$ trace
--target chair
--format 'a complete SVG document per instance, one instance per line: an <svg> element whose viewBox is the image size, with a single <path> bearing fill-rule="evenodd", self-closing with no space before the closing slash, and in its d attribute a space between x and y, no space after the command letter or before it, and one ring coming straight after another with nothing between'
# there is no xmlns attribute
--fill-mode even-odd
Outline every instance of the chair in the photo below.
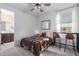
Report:
<svg viewBox="0 0 79 59"><path fill-rule="evenodd" d="M59 34L57 32L53 32L53 37L54 43L58 43L59 45L59 50L61 47L61 40ZM56 42L57 38L59 41L60 42Z"/></svg>
<svg viewBox="0 0 79 59"><path fill-rule="evenodd" d="M72 45L74 52L75 50L75 56L76 54L76 50L74 42L74 35L71 33L67 33L66 36L65 44L64 51L65 52L67 45L67 40L72 40L72 43L73 47Z"/></svg>

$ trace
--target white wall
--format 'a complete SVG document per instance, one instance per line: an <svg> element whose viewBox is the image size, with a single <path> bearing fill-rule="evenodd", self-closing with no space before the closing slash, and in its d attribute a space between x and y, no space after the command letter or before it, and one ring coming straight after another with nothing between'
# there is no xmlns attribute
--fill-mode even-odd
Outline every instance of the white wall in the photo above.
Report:
<svg viewBox="0 0 79 59"><path fill-rule="evenodd" d="M8 5L0 4L0 8L2 8L13 11L15 13L14 24L15 31L14 35L15 39L15 45L18 45L19 44L21 39L25 37L33 35L35 30L36 30L36 21L37 19L33 16L27 13L24 13L18 10L19 9L12 8L12 7Z"/></svg>
<svg viewBox="0 0 79 59"><path fill-rule="evenodd" d="M51 37L53 37L53 32L56 32L57 30L56 25L57 27L56 20L56 12L51 12L51 13L46 15L42 15L39 19L39 23L37 24L39 24L39 28L40 30L38 31L43 32L47 32L47 35ZM50 20L50 28L51 26L50 30L41 30L41 21L43 21L44 20Z"/></svg>
<svg viewBox="0 0 79 59"><path fill-rule="evenodd" d="M52 12L51 14L43 15L39 18L39 24L38 22L39 26L39 31L44 32L49 32L48 35L50 33L51 35L51 31L53 34L53 31L56 31L56 18L55 20L56 13ZM50 20L50 21L51 26L50 24L51 28L50 30L41 30L41 21L43 21L44 20Z"/></svg>
<svg viewBox="0 0 79 59"><path fill-rule="evenodd" d="M52 37L53 37L52 33L55 31L57 31L56 25L57 27L56 21L57 23L56 18L56 12L52 12L51 14L45 15L41 15L43 16L39 18L39 28L40 30L39 31L43 32L47 32L47 35L51 36ZM51 30L41 30L41 21L44 20L49 20L50 18L51 22ZM61 42L64 43L65 43L65 35L60 34L61 36L61 40L62 38ZM77 25L78 28L76 28L78 33L79 31L79 17L78 18L77 22L76 22L78 26ZM69 40L68 44L72 45L72 42L70 41ZM76 43L76 36L74 34L75 38L75 45ZM78 8L78 17L79 15L79 6ZM75 19L74 20L75 22Z"/></svg>
<svg viewBox="0 0 79 59"><path fill-rule="evenodd" d="M79 31L78 28L79 28L79 24L77 23L79 23L78 14L79 10L77 5L74 5L74 7L72 13L72 32L78 32Z"/></svg>
<svg viewBox="0 0 79 59"><path fill-rule="evenodd" d="M78 6L78 14L77 12L78 16L78 34L79 32L79 3Z"/></svg>

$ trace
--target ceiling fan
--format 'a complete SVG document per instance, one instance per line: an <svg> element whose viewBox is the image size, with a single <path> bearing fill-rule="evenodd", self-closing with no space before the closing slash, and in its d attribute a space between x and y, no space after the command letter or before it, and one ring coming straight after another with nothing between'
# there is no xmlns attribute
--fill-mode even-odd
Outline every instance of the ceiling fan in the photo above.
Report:
<svg viewBox="0 0 79 59"><path fill-rule="evenodd" d="M47 7L52 5L49 3L33 3L33 7L34 6L31 10L32 11L36 9L37 9L41 12L45 11L43 10L42 7L46 7L47 5Z"/></svg>

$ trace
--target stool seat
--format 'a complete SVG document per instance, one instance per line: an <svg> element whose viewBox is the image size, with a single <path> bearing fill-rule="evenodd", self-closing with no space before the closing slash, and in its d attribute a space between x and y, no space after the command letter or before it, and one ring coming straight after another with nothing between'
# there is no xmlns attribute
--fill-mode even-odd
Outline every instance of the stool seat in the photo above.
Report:
<svg viewBox="0 0 79 59"><path fill-rule="evenodd" d="M75 56L76 54L76 48L74 42L74 35L71 33L67 33L66 36L65 45L64 52L65 52L67 44L67 40L72 40L72 43L73 47L72 45L74 52L75 50Z"/></svg>
<svg viewBox="0 0 79 59"><path fill-rule="evenodd" d="M59 44L59 49L61 49L61 39L58 33L57 32L53 32L53 39L55 39L55 41L58 40L60 42L55 42Z"/></svg>
<svg viewBox="0 0 79 59"><path fill-rule="evenodd" d="M66 39L73 40L74 39L74 35L72 33L68 33L66 36Z"/></svg>

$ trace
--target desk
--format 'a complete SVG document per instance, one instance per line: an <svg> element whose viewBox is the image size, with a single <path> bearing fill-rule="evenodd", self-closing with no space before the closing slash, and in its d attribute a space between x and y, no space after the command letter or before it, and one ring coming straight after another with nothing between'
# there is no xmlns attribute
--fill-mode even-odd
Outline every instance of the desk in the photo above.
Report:
<svg viewBox="0 0 79 59"><path fill-rule="evenodd" d="M77 49L78 54L79 52L79 33L71 33L77 35L77 42L76 40L77 44L76 45L78 46L76 47ZM53 45L55 45L56 41L56 40L53 35ZM68 33L62 32L56 32L62 34L66 34ZM53 34L54 34L54 33L53 32Z"/></svg>

